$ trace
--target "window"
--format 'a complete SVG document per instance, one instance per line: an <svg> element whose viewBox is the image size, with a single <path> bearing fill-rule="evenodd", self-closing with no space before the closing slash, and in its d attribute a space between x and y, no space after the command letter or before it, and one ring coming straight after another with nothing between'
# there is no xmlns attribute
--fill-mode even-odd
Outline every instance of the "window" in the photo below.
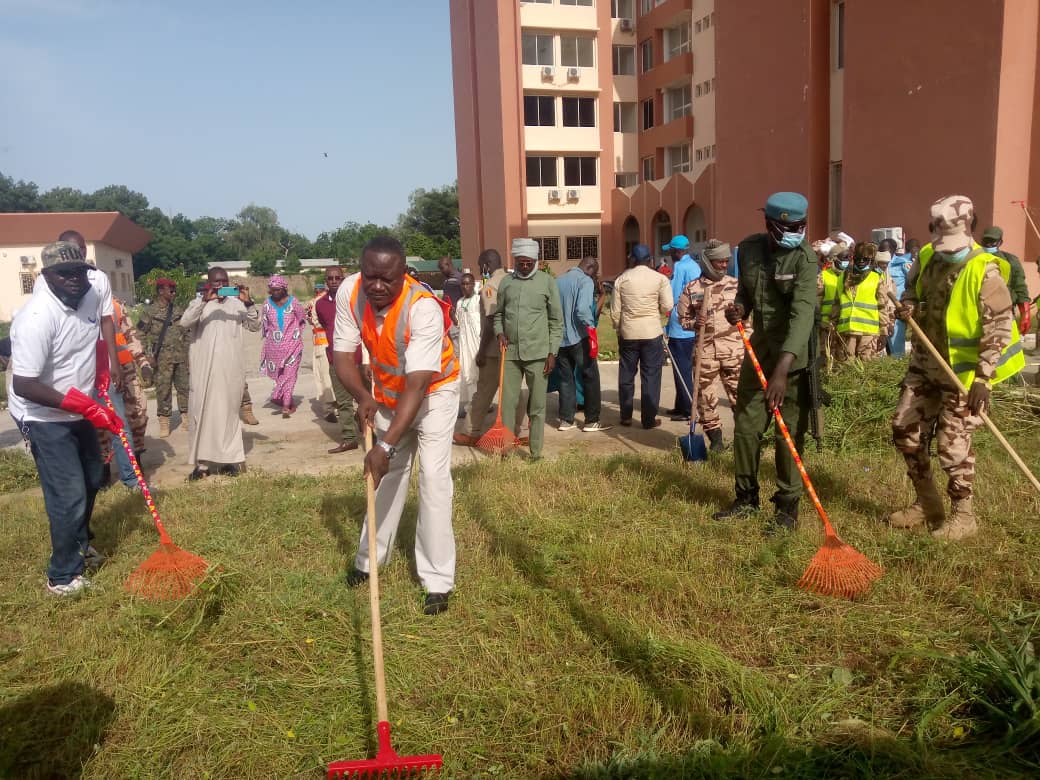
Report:
<svg viewBox="0 0 1040 780"><path fill-rule="evenodd" d="M563 127L595 127L595 99L586 97L580 98L563 97L562 104Z"/></svg>
<svg viewBox="0 0 1040 780"><path fill-rule="evenodd" d="M621 188L635 186L638 184L638 173L617 173L615 176L615 184L616 188Z"/></svg>
<svg viewBox="0 0 1040 780"><path fill-rule="evenodd" d="M643 181L647 182L655 180L655 158L651 156L643 159L642 162L642 171Z"/></svg>
<svg viewBox="0 0 1040 780"><path fill-rule="evenodd" d="M699 148L696 151L695 156L695 160L700 163L703 159L703 150Z"/></svg>
<svg viewBox="0 0 1040 780"><path fill-rule="evenodd" d="M695 33L700 33L702 30L702 23L699 19L695 24Z"/></svg>
<svg viewBox="0 0 1040 780"><path fill-rule="evenodd" d="M642 16L650 13L653 7L652 0L640 0L640 15Z"/></svg>
<svg viewBox="0 0 1040 780"><path fill-rule="evenodd" d="M653 53L652 40L648 39L640 44L640 50L641 72L645 73L651 70L653 66Z"/></svg>
<svg viewBox="0 0 1040 780"><path fill-rule="evenodd" d="M547 4L551 4L553 0L520 0L522 4L524 2L529 2Z"/></svg>
<svg viewBox="0 0 1040 780"><path fill-rule="evenodd" d="M842 161L831 162L830 179L830 223L831 229L839 229L842 224L842 186L843 166Z"/></svg>
<svg viewBox="0 0 1040 780"><path fill-rule="evenodd" d="M522 33L522 64L527 65L554 65L553 50L553 36L546 34Z"/></svg>
<svg viewBox="0 0 1040 780"><path fill-rule="evenodd" d="M703 24L703 29L705 30L709 29L712 25L713 21L713 15L708 16L704 17Z"/></svg>
<svg viewBox="0 0 1040 780"><path fill-rule="evenodd" d="M637 104L633 102L626 103L614 103L614 132L637 132L637 121L638 113Z"/></svg>
<svg viewBox="0 0 1040 780"><path fill-rule="evenodd" d="M679 55L690 51L690 27L688 23L683 23L676 27L672 28L668 28L665 32L665 43L666 59L670 59Z"/></svg>
<svg viewBox="0 0 1040 780"><path fill-rule="evenodd" d="M712 144L710 148L710 155L713 160L716 156L716 145Z"/></svg>
<svg viewBox="0 0 1040 780"><path fill-rule="evenodd" d="M635 75L635 55L633 46L623 46L615 45L613 48L613 75Z"/></svg>
<svg viewBox="0 0 1040 780"><path fill-rule="evenodd" d="M595 186L597 182L596 157L564 157L564 185L568 187Z"/></svg>
<svg viewBox="0 0 1040 780"><path fill-rule="evenodd" d="M35 281L34 274L30 272L23 272L19 274L21 290L22 295L29 295L33 293L34 283Z"/></svg>
<svg viewBox="0 0 1040 780"><path fill-rule="evenodd" d="M524 95L524 126L555 126L555 101L552 96Z"/></svg>
<svg viewBox="0 0 1040 780"><path fill-rule="evenodd" d="M611 5L612 18L619 19L632 19L634 15L633 12L633 4L634 0L612 0Z"/></svg>
<svg viewBox="0 0 1040 780"><path fill-rule="evenodd" d="M654 102L653 98L651 98L642 102L642 125L643 131L654 127Z"/></svg>
<svg viewBox="0 0 1040 780"><path fill-rule="evenodd" d="M566 36L561 38L561 65L565 67L594 67L594 39L589 37Z"/></svg>
<svg viewBox="0 0 1040 780"><path fill-rule="evenodd" d="M557 185L557 170L555 157L533 156L528 156L526 160L526 187L552 187Z"/></svg>
<svg viewBox="0 0 1040 780"><path fill-rule="evenodd" d="M542 261L550 262L559 260L560 256L559 247L560 241L559 237L534 237L533 240L539 245L539 256Z"/></svg>
<svg viewBox="0 0 1040 780"><path fill-rule="evenodd" d="M835 20L836 54L836 68L840 70L844 68L845 60L845 2L838 2L835 11L836 16Z"/></svg>
<svg viewBox="0 0 1040 780"><path fill-rule="evenodd" d="M682 144L677 146L668 147L667 152L667 166L669 174L690 171L691 166L690 159L690 144Z"/></svg>
<svg viewBox="0 0 1040 780"><path fill-rule="evenodd" d="M702 84L698 83L695 87L695 89L694 93L695 97L699 97L702 96L703 88L702 89Z"/></svg>
<svg viewBox="0 0 1040 780"><path fill-rule="evenodd" d="M688 84L678 88L670 89L666 92L666 100L667 114L669 121L683 117L691 113L691 86Z"/></svg>
<svg viewBox="0 0 1040 780"><path fill-rule="evenodd" d="M598 258L598 236L568 236L566 240L567 256L567 260L580 260L586 257L593 257Z"/></svg>
<svg viewBox="0 0 1040 780"><path fill-rule="evenodd" d="M582 6L591 7L593 4L593 0L559 0L561 6Z"/></svg>

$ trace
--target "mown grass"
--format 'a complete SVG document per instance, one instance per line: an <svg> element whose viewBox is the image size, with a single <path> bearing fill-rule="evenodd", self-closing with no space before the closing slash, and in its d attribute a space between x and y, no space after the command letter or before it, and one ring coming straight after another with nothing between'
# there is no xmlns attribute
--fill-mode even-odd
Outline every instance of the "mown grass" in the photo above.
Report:
<svg viewBox="0 0 1040 780"><path fill-rule="evenodd" d="M25 490L36 485L38 481L35 465L31 457L19 449L2 449L0 453L0 495Z"/></svg>
<svg viewBox="0 0 1040 780"><path fill-rule="evenodd" d="M977 721L970 686L948 657L961 657L994 635L984 611L1001 621L1040 602L1037 502L987 435L979 437L978 509L984 532L956 546L886 529L878 520L910 496L901 464L876 425L873 447L808 455L808 465L841 536L885 567L885 575L866 599L853 603L816 597L792 586L820 542L817 523L805 508L799 533L770 541L760 534L766 516L745 525L716 525L709 514L732 495L730 454L691 470L676 455L589 457L579 449L555 462L488 461L456 471L457 592L447 615L424 619L409 560L415 502L410 501L393 560L383 579L387 675L395 745L401 753L442 752L448 778L905 777L1022 777L1036 774L1035 754L1008 751ZM325 478L261 474L162 492L158 503L177 543L219 565L198 595L180 604L154 605L134 599L120 588L127 574L154 549L155 537L139 499L117 488L103 495L96 513L97 545L113 555L92 593L72 601L56 601L43 594L43 571L49 549L41 499L26 495L3 498L0 648L0 776L154 777L320 777L326 761L370 755L375 729L366 590L351 592L340 581L354 551L365 496L357 471ZM1028 463L1040 461L1037 438L1009 432Z"/></svg>

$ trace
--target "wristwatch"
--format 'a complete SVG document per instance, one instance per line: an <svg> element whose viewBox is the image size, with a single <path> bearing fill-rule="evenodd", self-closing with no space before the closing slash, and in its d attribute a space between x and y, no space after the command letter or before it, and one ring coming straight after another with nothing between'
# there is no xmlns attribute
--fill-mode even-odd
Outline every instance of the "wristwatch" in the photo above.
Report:
<svg viewBox="0 0 1040 780"><path fill-rule="evenodd" d="M379 440L377 443L378 446L383 449L386 454L388 460L393 459L396 454L397 448L385 441Z"/></svg>

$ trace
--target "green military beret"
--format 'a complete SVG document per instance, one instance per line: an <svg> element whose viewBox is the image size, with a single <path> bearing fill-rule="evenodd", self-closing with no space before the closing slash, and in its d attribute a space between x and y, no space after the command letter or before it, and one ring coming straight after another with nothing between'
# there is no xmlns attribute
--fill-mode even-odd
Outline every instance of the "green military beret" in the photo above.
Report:
<svg viewBox="0 0 1040 780"><path fill-rule="evenodd" d="M986 228L982 235L982 240L984 243L988 241L991 242L998 242L1003 240L1003 230L998 226L992 226L987 228Z"/></svg>
<svg viewBox="0 0 1040 780"><path fill-rule="evenodd" d="M782 222L793 223L802 221L807 218L808 201L803 195L793 192L778 192L771 195L767 200L765 208L765 213L768 218Z"/></svg>

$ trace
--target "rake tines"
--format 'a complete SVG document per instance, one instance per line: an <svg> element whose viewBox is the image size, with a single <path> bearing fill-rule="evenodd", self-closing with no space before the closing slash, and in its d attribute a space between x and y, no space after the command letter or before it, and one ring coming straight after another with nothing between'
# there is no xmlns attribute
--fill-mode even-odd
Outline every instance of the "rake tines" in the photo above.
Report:
<svg viewBox="0 0 1040 780"><path fill-rule="evenodd" d="M208 563L200 557L180 548L171 542L162 542L159 548L130 574L125 584L127 590L144 598L155 600L176 600L187 596L193 589L196 583L205 576L208 570Z"/></svg>
<svg viewBox="0 0 1040 780"><path fill-rule="evenodd" d="M413 756L399 756L393 749L390 742L390 723L383 721L377 725L379 746L376 758L370 759L334 762L328 765L327 780L375 780L385 778L417 778L438 776L443 764L443 756L436 754Z"/></svg>
<svg viewBox="0 0 1040 780"><path fill-rule="evenodd" d="M814 556L797 584L802 589L822 595L853 599L868 592L873 583L881 577L883 569L853 547L845 543L835 534L828 533L823 544Z"/></svg>
<svg viewBox="0 0 1040 780"><path fill-rule="evenodd" d="M500 377L499 382L498 405L495 423L474 445L477 449L487 454L506 455L521 445L515 434L504 426L502 420L502 408L504 373L504 367L506 350L503 346L500 351Z"/></svg>

